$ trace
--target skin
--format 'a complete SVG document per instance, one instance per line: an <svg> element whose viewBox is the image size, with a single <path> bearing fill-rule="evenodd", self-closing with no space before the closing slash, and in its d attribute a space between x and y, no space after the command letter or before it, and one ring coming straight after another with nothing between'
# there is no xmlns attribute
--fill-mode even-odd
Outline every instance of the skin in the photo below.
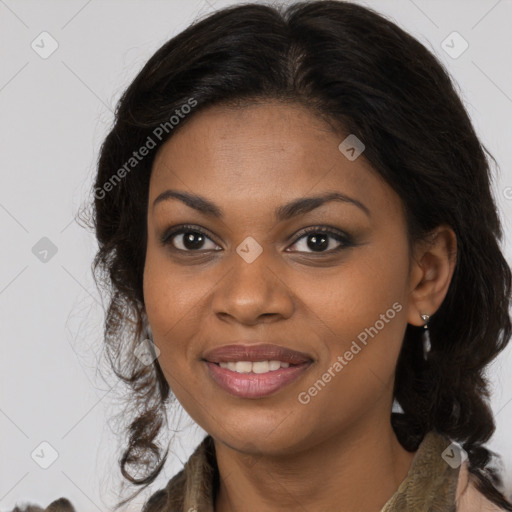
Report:
<svg viewBox="0 0 512 512"><path fill-rule="evenodd" d="M238 108L214 106L195 114L160 149L154 162L149 191L147 254L144 275L145 306L161 366L173 392L191 417L214 438L221 481L215 511L356 510L379 511L405 478L415 453L407 452L399 443L390 424L394 370L407 324L422 326L421 313L434 314L444 299L454 271L456 236L448 226L437 227L430 243L416 243L410 256L403 207L399 196L376 173L362 155L350 162L337 147L346 137L302 106L271 101ZM243 339L252 342L275 343L309 354L314 362L299 379L270 396L256 399L239 398L224 391L211 378L202 357L206 350ZM397 301L403 308L306 404L299 403L298 394L308 390L349 347L359 334L378 320ZM371 215L349 202L330 201L309 212L278 223L273 215L275 208L295 199L336 191L364 203ZM225 212L222 219L202 214L175 198L152 204L167 188L202 195ZM329 235L329 246L316 252L308 243L308 235L295 235L309 225L336 228L351 235L356 245L350 248ZM183 234L178 234L165 245L159 241L166 229L186 223L208 231L202 247L186 250ZM248 264L235 250L250 235L264 250L256 260Z"/></svg>

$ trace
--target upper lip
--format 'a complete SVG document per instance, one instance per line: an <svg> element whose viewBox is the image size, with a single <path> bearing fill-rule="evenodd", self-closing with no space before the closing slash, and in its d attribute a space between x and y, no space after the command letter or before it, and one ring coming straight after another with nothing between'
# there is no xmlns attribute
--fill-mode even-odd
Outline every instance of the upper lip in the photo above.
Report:
<svg viewBox="0 0 512 512"><path fill-rule="evenodd" d="M202 357L207 361L215 363L224 362L249 361L253 362L271 360L276 360L293 364L300 364L305 362L312 361L311 357L305 353L293 350L282 346L271 344L249 344L234 343L207 350Z"/></svg>

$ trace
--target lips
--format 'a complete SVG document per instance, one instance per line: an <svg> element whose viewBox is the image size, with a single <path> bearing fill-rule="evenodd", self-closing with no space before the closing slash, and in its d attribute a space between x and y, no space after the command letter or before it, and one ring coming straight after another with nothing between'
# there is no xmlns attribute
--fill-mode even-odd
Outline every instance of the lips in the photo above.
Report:
<svg viewBox="0 0 512 512"><path fill-rule="evenodd" d="M282 346L270 344L246 345L238 343L226 345L208 351L203 355L203 359L213 363L247 361L253 362L264 361L279 361L287 363L291 365L297 365L312 361L312 358L307 354L287 348Z"/></svg>
<svg viewBox="0 0 512 512"><path fill-rule="evenodd" d="M207 366L210 377L225 391L232 395L242 398L262 398L274 394L296 380L306 372L313 362L312 358L307 354L277 345L266 344L254 345L247 345L236 343L209 350L204 354L203 359Z"/></svg>

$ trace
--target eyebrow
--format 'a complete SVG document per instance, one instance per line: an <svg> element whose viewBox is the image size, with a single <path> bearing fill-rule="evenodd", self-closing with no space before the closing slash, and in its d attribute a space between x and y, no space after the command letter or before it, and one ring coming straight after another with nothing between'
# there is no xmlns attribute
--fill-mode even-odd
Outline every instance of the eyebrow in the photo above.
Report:
<svg viewBox="0 0 512 512"><path fill-rule="evenodd" d="M295 216L307 213L317 208L330 201L337 201L353 205L359 208L369 217L371 217L370 210L362 203L356 199L337 192L332 192L321 195L299 198L276 208L274 213L275 217L278 221L282 221L287 220ZM172 199L178 199L188 206L206 215L218 218L224 218L224 214L221 208L214 203L202 196L182 191L172 190L169 189L159 194L153 203L153 208L160 203Z"/></svg>

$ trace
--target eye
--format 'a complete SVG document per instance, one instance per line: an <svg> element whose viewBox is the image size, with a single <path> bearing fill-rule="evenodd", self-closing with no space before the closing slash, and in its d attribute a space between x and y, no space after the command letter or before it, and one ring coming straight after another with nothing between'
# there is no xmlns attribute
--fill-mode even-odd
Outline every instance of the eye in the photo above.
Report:
<svg viewBox="0 0 512 512"><path fill-rule="evenodd" d="M298 244L299 248L296 252L308 252L307 249L314 253L333 253L354 245L350 236L336 229L319 226L302 229L291 247ZM218 246L205 231L197 227L190 225L184 225L165 232L161 239L162 245L171 245L174 250L185 252L218 251ZM339 245L333 248L332 245L337 243ZM212 242L208 248L208 241Z"/></svg>
<svg viewBox="0 0 512 512"><path fill-rule="evenodd" d="M214 243L212 239L202 230L196 227L184 225L171 231L165 232L161 239L162 244L166 245L170 245L177 250L187 252L197 252L200 250L206 251L213 250L217 250L218 245ZM208 239L212 243L213 247L205 247L205 244ZM176 239L175 243L172 242Z"/></svg>
<svg viewBox="0 0 512 512"><path fill-rule="evenodd" d="M316 227L306 228L300 232L298 237L292 246L296 245L300 246L297 252L309 252L305 249L310 249L314 253L332 253L354 245L350 236L338 230L332 228L320 227ZM339 245L333 249L331 246L337 242ZM306 239L305 240L301 242L302 239Z"/></svg>

